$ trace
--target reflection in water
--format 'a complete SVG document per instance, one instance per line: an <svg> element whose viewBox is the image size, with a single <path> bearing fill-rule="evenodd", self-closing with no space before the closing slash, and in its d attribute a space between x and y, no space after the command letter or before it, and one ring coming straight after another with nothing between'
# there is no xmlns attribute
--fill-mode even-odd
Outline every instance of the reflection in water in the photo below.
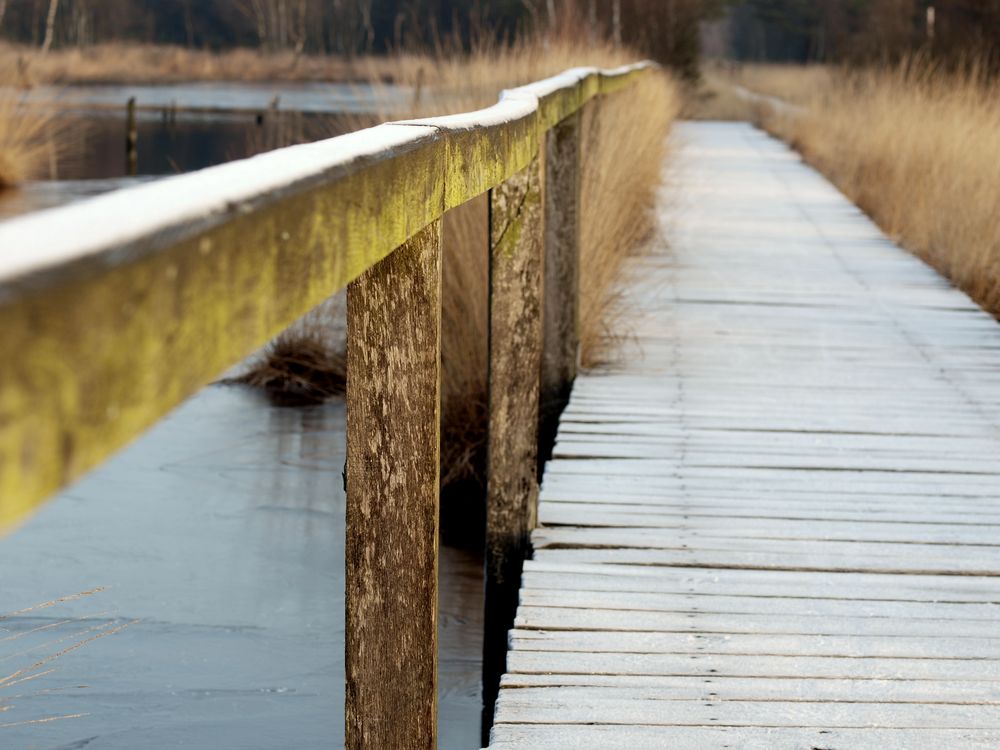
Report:
<svg viewBox="0 0 1000 750"><path fill-rule="evenodd" d="M0 541L0 615L80 591L104 590L0 621L0 678L76 643L88 628L112 629L134 623L52 660L32 681L0 689L0 747L119 749L178 746L240 750L338 747L343 741L343 670L344 416L342 403L293 410L270 407L253 392L213 386L187 403L132 447L62 495L12 536ZM478 741L481 622L481 558L444 547L441 562L442 610L441 618L442 748L472 748ZM45 717L73 717L45 723L25 724Z"/></svg>

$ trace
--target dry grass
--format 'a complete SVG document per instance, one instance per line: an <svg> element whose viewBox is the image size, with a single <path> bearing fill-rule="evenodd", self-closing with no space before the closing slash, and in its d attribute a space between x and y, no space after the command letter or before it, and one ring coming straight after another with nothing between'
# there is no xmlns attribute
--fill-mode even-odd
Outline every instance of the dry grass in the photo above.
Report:
<svg viewBox="0 0 1000 750"><path fill-rule="evenodd" d="M625 257L640 250L653 231L653 204L661 179L667 132L680 106L679 88L666 74L656 74L633 89L589 106L584 114L584 141L585 165L582 176L581 333L584 365L591 365L611 355L618 309L616 280ZM448 488L479 484L485 464L488 334L486 299L488 276L487 208L485 195L444 216L443 295L442 484ZM566 42L524 42L509 48L490 46L467 56L402 60L388 78L422 92L413 102L411 116L422 116L468 111L494 104L500 89L528 83L579 65L615 66L636 59L633 53ZM336 319L341 306L333 304L283 334L277 351L295 351L297 339L307 346L343 324ZM267 372L283 368L280 358L268 355L262 365Z"/></svg>
<svg viewBox="0 0 1000 750"><path fill-rule="evenodd" d="M592 366L614 355L614 343L621 332L617 282L622 265L628 256L641 251L653 235L657 192L662 180L667 144L665 136L679 111L681 100L678 89L662 76L647 79L630 90L608 98L585 116L584 151L581 203L581 340L583 365Z"/></svg>
<svg viewBox="0 0 1000 750"><path fill-rule="evenodd" d="M55 118L52 112L26 105L17 94L0 92L0 191L13 187L24 181L40 177L47 171L56 146L54 138Z"/></svg>
<svg viewBox="0 0 1000 750"><path fill-rule="evenodd" d="M736 121L750 121L754 119L754 107L747 98L739 95L726 77L714 70L703 71L702 79L685 90L684 104L681 115L686 120Z"/></svg>
<svg viewBox="0 0 1000 750"><path fill-rule="evenodd" d="M682 116L686 119L760 122L774 106L767 98L773 98L797 107L807 107L836 81L840 73L834 67L819 65L801 66L773 64L714 63L705 67L701 80L687 90Z"/></svg>
<svg viewBox="0 0 1000 750"><path fill-rule="evenodd" d="M959 75L936 72L916 62L893 70L874 70L842 75L813 96L809 110L796 117L772 115L764 125L791 144L874 219L893 238L937 268L994 314L1000 314L1000 137L1000 87L973 72Z"/></svg>
<svg viewBox="0 0 1000 750"><path fill-rule="evenodd" d="M392 71L399 65L396 58L360 58L353 60L323 56L296 55L291 52L267 52L246 48L215 53L178 47L121 43L108 43L82 48L56 49L43 56L37 48L0 43L0 70L16 71L7 81L22 87L45 84L154 83L170 83L192 81L365 81L373 72L378 80L390 80Z"/></svg>
<svg viewBox="0 0 1000 750"><path fill-rule="evenodd" d="M22 713L17 710L23 699L63 692L87 689L86 685L66 685L46 687L47 679L57 673L60 662L76 652L101 639L119 634L139 621L123 621L105 611L82 616L64 613L62 605L100 595L106 589L100 587L0 615L0 661L4 666L0 671L0 737L4 730L80 718L86 715L81 713L70 714ZM41 611L53 610L46 619L41 619Z"/></svg>
<svg viewBox="0 0 1000 750"><path fill-rule="evenodd" d="M818 95L830 88L839 77L839 71L834 67L816 64L807 66L780 64L746 64L721 67L716 70L725 80L765 96L775 97L791 104L802 106L810 106Z"/></svg>

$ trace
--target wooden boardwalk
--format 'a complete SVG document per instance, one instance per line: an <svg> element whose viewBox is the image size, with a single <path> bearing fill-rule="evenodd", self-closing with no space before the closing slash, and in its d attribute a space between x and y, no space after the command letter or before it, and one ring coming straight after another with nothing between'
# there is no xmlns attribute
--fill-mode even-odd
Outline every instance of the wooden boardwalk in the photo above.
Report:
<svg viewBox="0 0 1000 750"><path fill-rule="evenodd" d="M811 749L1000 747L1000 326L933 271L897 247L828 183L778 143L743 124L682 125L674 205L663 209L671 244L630 267L637 312L625 362L579 378L543 486L534 559L526 563L521 602L496 715L492 747L507 750L712 748Z"/></svg>

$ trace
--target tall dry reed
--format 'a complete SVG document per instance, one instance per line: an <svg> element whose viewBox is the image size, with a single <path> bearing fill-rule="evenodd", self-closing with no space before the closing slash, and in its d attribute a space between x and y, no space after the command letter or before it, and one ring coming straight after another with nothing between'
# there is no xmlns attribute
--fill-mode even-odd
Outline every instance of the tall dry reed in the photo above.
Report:
<svg viewBox="0 0 1000 750"><path fill-rule="evenodd" d="M890 236L937 268L994 314L1000 313L1000 87L972 69L963 74L943 73L917 61L892 69L842 74L812 97L809 108L798 117L771 115L764 124L790 143L876 221Z"/></svg>

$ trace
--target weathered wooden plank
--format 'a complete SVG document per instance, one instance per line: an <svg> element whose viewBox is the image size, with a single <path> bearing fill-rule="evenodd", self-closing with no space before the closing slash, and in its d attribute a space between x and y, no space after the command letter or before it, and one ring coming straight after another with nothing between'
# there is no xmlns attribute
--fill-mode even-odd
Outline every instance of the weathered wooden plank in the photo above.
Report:
<svg viewBox="0 0 1000 750"><path fill-rule="evenodd" d="M695 467L722 467L745 466L759 468L826 470L885 471L893 472L910 471L933 473L962 473L998 476L1000 471L991 464L986 455L962 457L915 455L900 452L895 454L865 452L832 454L814 450L796 452L791 450L770 452L709 449L704 450L692 445L685 453L683 465ZM666 459L676 454L673 446L666 444L623 445L604 442L575 442L559 441L552 454L557 458Z"/></svg>
<svg viewBox="0 0 1000 750"><path fill-rule="evenodd" d="M571 609L564 607L538 607L522 605L518 610L515 626L528 630L607 631L621 636L622 644L628 640L627 631L691 633L767 633L861 636L909 636L990 638L996 631L996 620L921 619L911 618L903 620L887 617L863 617L843 615L835 619L806 615L796 615L783 612L776 606L773 614L738 614L727 612L626 612L602 609ZM578 633L577 640L584 644L589 637Z"/></svg>
<svg viewBox="0 0 1000 750"><path fill-rule="evenodd" d="M819 539L825 541L887 541L992 545L997 540L1000 529L985 513L978 524L973 518L944 520L940 514L919 516L919 510L907 520L900 518L883 519L877 516L854 518L795 518L798 510L795 506L776 512L739 512L733 508L733 515L661 512L661 506L641 505L602 505L582 503L548 503L542 504L543 523L548 526L654 529L672 529L710 536L730 533L738 526L733 518L741 518L738 524L740 536L751 537L765 536L770 538Z"/></svg>
<svg viewBox="0 0 1000 750"><path fill-rule="evenodd" d="M882 728L844 729L761 727L659 727L637 726L625 728L617 726L513 725L498 726L491 747L501 750L610 750L662 750L666 748L682 748L686 750L721 750L725 748L738 748L742 750L791 750L841 748L856 750L883 750L887 748L939 747L957 750L987 750L1000 746L1000 732L993 729L886 729Z"/></svg>
<svg viewBox="0 0 1000 750"><path fill-rule="evenodd" d="M685 612L740 614L785 614L828 618L846 616L860 617L971 620L995 623L1000 616L1000 605L991 603L958 603L855 599L847 589L840 599L822 598L753 596L749 591L744 595L714 595L702 593L648 593L644 591L612 591L578 590L571 588L541 588L536 578L525 578L520 597L521 606L627 611L638 617L640 612Z"/></svg>
<svg viewBox="0 0 1000 750"><path fill-rule="evenodd" d="M976 552L976 547L952 548L952 554L941 554L933 550L928 551L906 550L914 556L901 558L884 549L863 553L859 550L831 548L835 543L800 543L798 551L784 549L793 543L786 541L773 542L762 549L752 549L767 540L755 540L758 544L750 545L735 537L720 540L714 548L684 548L683 543L676 549L650 548L617 548L610 540L606 548L590 546L582 547L562 546L552 549L535 547L534 558L547 561L554 559L564 562L731 569L816 572L827 573L882 573L912 575L938 575L1000 577L1000 565L995 554Z"/></svg>
<svg viewBox="0 0 1000 750"><path fill-rule="evenodd" d="M557 652L515 650L508 655L508 672L532 674L672 675L677 676L700 676L707 679L719 677L740 677L836 679L948 680L987 683L994 687L1000 678L1000 664L994 660L901 659L771 655L659 654Z"/></svg>
<svg viewBox="0 0 1000 750"><path fill-rule="evenodd" d="M1000 642L994 638L995 621L920 619L897 621L890 618L862 618L845 616L823 623L820 618L778 613L771 615L741 615L694 612L680 613L558 609L521 607L516 630L511 631L511 647L517 650L681 654L691 653L824 656L862 658L997 659L1000 654ZM564 613L566 617L550 616L552 612Z"/></svg>
<svg viewBox="0 0 1000 750"><path fill-rule="evenodd" d="M601 688L606 695L634 695L639 691L658 700L702 700L842 702L997 705L1000 700L1000 683L938 680L910 681L868 679L847 679L843 680L745 677L666 676L662 675L508 674L503 678L502 687L516 690L536 687L543 688L588 687Z"/></svg>
<svg viewBox="0 0 1000 750"><path fill-rule="evenodd" d="M564 499L543 490L540 494L540 522L544 525L560 525L568 523L584 526L597 524L604 525L604 518L611 522L606 525L629 525L624 522L632 516L653 517L659 523L676 524L683 518L780 519L792 521L821 521L857 523L889 523L925 525L946 524L975 525L979 519L986 526L1000 525L1000 512L979 511L973 504L929 503L914 502L911 512L904 501L882 502L883 507L872 509L861 502L826 503L821 500L788 499L783 502L771 501L756 503L751 499L712 502L710 498L692 498L666 499L649 496L622 497L609 503L605 494L568 493Z"/></svg>
<svg viewBox="0 0 1000 750"><path fill-rule="evenodd" d="M691 527L667 528L628 526L618 528L553 526L538 530L532 540L538 549L608 549L712 551L741 550L752 552L771 553L782 550L793 556L856 554L877 557L891 557L906 565L915 565L922 556L939 562L958 556L979 564L993 560L995 545L970 533L967 542L955 535L942 535L939 542L933 534L918 534L921 525L912 524L905 530L890 535L895 538L881 539L879 534L864 533L863 529L842 534L831 531L808 534L801 534L777 528L772 536L762 529L751 529L745 534L739 533L739 522L735 521L727 527L700 530ZM825 522L814 522L821 527Z"/></svg>
<svg viewBox="0 0 1000 750"><path fill-rule="evenodd" d="M1000 578L945 575L899 575L874 573L781 571L731 568L666 567L619 564L614 565L575 563L558 554L543 554L526 563L524 585L539 588L607 592L628 592L715 595L741 595L770 598L851 599L881 601L908 601L1000 604Z"/></svg>
<svg viewBox="0 0 1000 750"><path fill-rule="evenodd" d="M506 633L515 615L522 563L537 516L537 469L542 323L541 319L544 230L541 163L537 158L530 166L490 193L490 344L488 472L486 520L486 605L483 670L485 727L489 725L493 701L505 665Z"/></svg>
<svg viewBox="0 0 1000 750"><path fill-rule="evenodd" d="M440 408L441 226L437 221L353 283L348 289L347 488L346 592L346 747L352 750L387 748L435 749L437 728L438 524Z"/></svg>
<svg viewBox="0 0 1000 750"><path fill-rule="evenodd" d="M529 689L504 691L497 705L496 724L603 725L636 726L672 726L787 727L880 729L889 728L914 729L935 729L941 727L980 730L1000 730L1000 714L995 705L889 704L880 702L839 704L834 702L792 702L768 701L766 707L755 701L691 700L661 700L641 692L634 696L614 697L603 695L601 689L590 688Z"/></svg>

